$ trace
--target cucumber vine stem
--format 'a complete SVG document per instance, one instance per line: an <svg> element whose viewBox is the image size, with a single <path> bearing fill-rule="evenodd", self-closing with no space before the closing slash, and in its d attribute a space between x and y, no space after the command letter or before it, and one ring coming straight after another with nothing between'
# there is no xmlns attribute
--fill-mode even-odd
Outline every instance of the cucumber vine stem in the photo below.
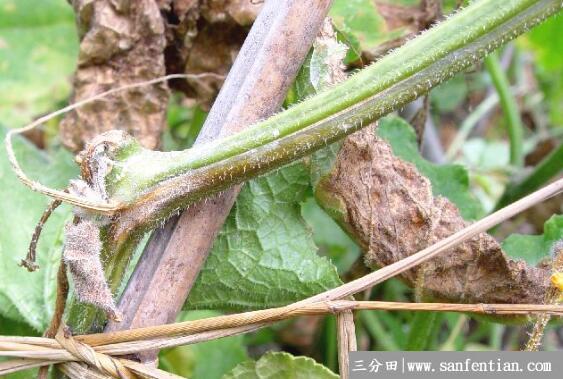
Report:
<svg viewBox="0 0 563 379"><path fill-rule="evenodd" d="M523 142L524 128L516 100L511 92L509 81L500 64L496 53L491 53L484 61L489 74L497 91L502 109L506 118L508 135L510 143L510 163L515 167L519 168L523 166Z"/></svg>
<svg viewBox="0 0 563 379"><path fill-rule="evenodd" d="M466 23L464 12L472 16L488 18L488 23L478 19L473 24L488 31L478 38L463 45L449 50L449 35L436 42L438 51L449 51L428 65L421 65L419 70L389 85L384 89L340 111L333 112L340 107L341 102L333 102L331 109L333 113L311 124L318 112L311 110L312 114L299 112L318 104L319 100L335 93L345 100L350 85L365 75L363 71L342 84L338 85L236 135L189 150L167 153L149 151L137 147L124 154L123 160L119 160L107 179L110 193L118 200L132 205L121 213L132 218L132 213L139 209L144 209L144 220L151 225L195 201L298 159L367 125L371 122L403 106L459 72L467 68L503 44L521 34L550 15L556 13L563 5L560 0L541 0L499 25L489 23L499 18L477 12L469 7L448 20L444 24L462 22L455 19L461 16L461 20ZM413 48L417 46L418 38L389 55L402 60L403 51L408 56ZM366 86L385 87L377 78L370 80L366 78ZM420 37L426 47L426 35L434 36L434 30L443 29L439 26ZM498 3L493 0L484 0L475 4L479 10L486 3ZM379 72L377 63L364 72ZM491 12L506 12L501 6L494 10L484 7ZM386 85L392 82L388 79L382 79ZM517 0L508 3L522 3Z"/></svg>

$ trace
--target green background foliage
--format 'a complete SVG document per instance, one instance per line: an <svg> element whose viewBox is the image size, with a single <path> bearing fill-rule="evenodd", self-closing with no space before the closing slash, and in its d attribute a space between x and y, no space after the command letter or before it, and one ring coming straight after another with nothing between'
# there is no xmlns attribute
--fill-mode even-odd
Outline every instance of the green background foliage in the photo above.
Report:
<svg viewBox="0 0 563 379"><path fill-rule="evenodd" d="M270 352L261 357L258 361L250 361L243 363L236 367L229 373L222 378L227 379L283 379L287 378L330 379L335 379L339 377L326 368L307 357L294 357L287 353L279 352L278 353Z"/></svg>
<svg viewBox="0 0 563 379"><path fill-rule="evenodd" d="M534 235L512 234L505 239L502 244L502 248L512 257L516 259L520 259L525 261L531 265L536 265L547 258L551 257L553 244L558 241L563 241L563 215L554 215L544 223L544 233L541 235Z"/></svg>
<svg viewBox="0 0 563 379"><path fill-rule="evenodd" d="M70 207L62 207L55 211L44 230L37 250L40 269L32 273L17 265L24 257L36 224L49 201L46 197L33 192L19 182L12 170L6 155L3 142L0 146L0 195L4 200L0 209L0 315L15 321L23 321L40 332L45 328L53 312L56 277L56 273L62 246L62 229L64 224L70 217ZM61 148L48 154L21 139L17 139L14 146L23 168L31 177L55 188L65 188L69 179L76 176L78 171L73 163L71 154ZM6 132L5 128L0 127L0 136L3 140Z"/></svg>
<svg viewBox="0 0 563 379"><path fill-rule="evenodd" d="M78 38L75 26L74 15L70 6L61 0L1 0L0 5L0 119L7 127L20 127L31 120L33 116L51 110L68 97L70 90L70 78L76 65L76 59L78 51Z"/></svg>
<svg viewBox="0 0 563 379"><path fill-rule="evenodd" d="M183 346L165 350L159 355L159 362L160 368L172 373L189 378L196 379L220 379L227 373L240 363L248 359L247 353L243 342L243 336L233 336L197 344ZM193 311L191 312L181 312L177 319L179 321L189 321L209 317L217 316L219 313L211 311Z"/></svg>
<svg viewBox="0 0 563 379"><path fill-rule="evenodd" d="M563 127L563 54L560 53L563 51L563 16L559 15L534 28L529 34L527 41L523 46L529 46L535 54L537 66L535 66L542 89L546 97L547 105L546 109L549 113L551 122L558 127Z"/></svg>

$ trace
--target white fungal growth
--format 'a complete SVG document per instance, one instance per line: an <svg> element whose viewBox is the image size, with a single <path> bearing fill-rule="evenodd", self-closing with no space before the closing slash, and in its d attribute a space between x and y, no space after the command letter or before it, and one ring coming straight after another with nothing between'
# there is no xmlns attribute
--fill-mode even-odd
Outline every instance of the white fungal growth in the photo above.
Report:
<svg viewBox="0 0 563 379"><path fill-rule="evenodd" d="M63 253L63 260L67 265L73 280L77 298L82 302L91 304L105 311L109 319L119 320L120 316L117 310L110 290L106 281L100 257L102 249L102 243L100 237L100 228L112 221L109 217L97 214L76 206L73 211L76 216L73 222L68 223L65 227L65 239ZM83 171L83 178L79 180L71 180L68 189L69 193L92 202L102 203L108 201L108 196L105 186L106 175L112 170L113 164L111 156L111 149L119 146L122 141L126 141L126 136L121 132L112 131L96 137L79 156Z"/></svg>
<svg viewBox="0 0 563 379"><path fill-rule="evenodd" d="M74 179L70 180L68 189L69 193L85 199L92 202L105 202L107 201L99 191L99 190L92 188L85 180ZM74 207L73 212L76 216L82 219L88 218L97 221L97 224L101 226L106 224L110 222L109 218L105 216L93 214L92 212L86 209L79 207Z"/></svg>
<svg viewBox="0 0 563 379"><path fill-rule="evenodd" d="M110 172L113 166L112 160L107 156L108 146L105 144L100 144L95 147L93 151L92 155L89 161L93 175L92 180L92 185L95 192L99 194L106 202L108 198L108 195L105 186L105 179L106 175Z"/></svg>
<svg viewBox="0 0 563 379"><path fill-rule="evenodd" d="M100 259L100 254L102 246L99 228L93 221L85 219L81 219L76 223L70 222L65 227L65 238L63 254L63 260L67 265L74 281L75 291L79 301L91 304L104 310L109 318L115 320L120 320L121 317L113 299L112 294L106 281Z"/></svg>

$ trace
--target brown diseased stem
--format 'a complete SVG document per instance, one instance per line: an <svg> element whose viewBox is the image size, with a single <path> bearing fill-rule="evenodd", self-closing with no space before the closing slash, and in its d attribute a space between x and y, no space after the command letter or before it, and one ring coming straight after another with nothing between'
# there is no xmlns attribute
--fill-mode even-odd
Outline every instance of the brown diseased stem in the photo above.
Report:
<svg viewBox="0 0 563 379"><path fill-rule="evenodd" d="M278 110L306 55L329 9L331 0L285 0L267 2L253 26L237 58L195 144L204 143L214 139L238 132L243 128L269 116ZM236 199L241 186L236 186L220 195L191 206L179 216L169 220L163 228L153 233L133 274L120 300L119 307L123 314L122 323L109 322L105 331L114 331L173 322L185 301L207 257L216 236ZM146 362L155 359L157 352L149 352L139 357Z"/></svg>

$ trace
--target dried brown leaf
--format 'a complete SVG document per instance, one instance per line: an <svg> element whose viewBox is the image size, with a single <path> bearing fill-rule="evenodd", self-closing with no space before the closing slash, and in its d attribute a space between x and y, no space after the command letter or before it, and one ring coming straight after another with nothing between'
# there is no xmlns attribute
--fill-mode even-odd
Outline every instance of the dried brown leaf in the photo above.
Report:
<svg viewBox="0 0 563 379"><path fill-rule="evenodd" d="M249 25L253 22L262 6L246 0L143 0L133 2L124 0L73 0L73 4L81 37L78 68L73 79L73 101L78 101L108 89L148 80L170 73L214 73L223 75L228 72L247 34ZM165 125L169 93L167 84L159 84L140 90L134 90L110 96L105 101L90 104L68 114L61 124L61 137L65 145L74 151L80 151L88 140L108 130L117 129L127 131L140 141L143 146L152 149L158 147L161 133ZM209 109L223 83L222 79L214 77L174 81L171 85L199 103L205 109Z"/></svg>
<svg viewBox="0 0 563 379"><path fill-rule="evenodd" d="M220 24L207 24L201 28L195 38L187 56L184 69L185 73L195 74L208 72L226 76L238 53L247 34L246 30L240 26L234 23L222 23ZM223 79L219 79L214 77L200 79L187 81L190 87L186 94L190 97L195 98L204 109L209 110L223 83Z"/></svg>
<svg viewBox="0 0 563 379"><path fill-rule="evenodd" d="M252 24L261 8L264 2L254 2L250 0L202 0L200 6L203 17L210 23L225 22L232 20L242 26L247 26Z"/></svg>
<svg viewBox="0 0 563 379"><path fill-rule="evenodd" d="M411 6L407 6L389 3L388 2L376 1L375 3L378 10L385 20L388 28L391 30L403 27L405 27L412 32L417 32L425 29L428 27L442 15L441 2L438 0L422 0L419 5Z"/></svg>
<svg viewBox="0 0 563 379"><path fill-rule="evenodd" d="M461 217L457 208L446 198L433 196L430 182L412 165L394 156L390 147L386 142L375 135L373 128L367 128L347 138L341 150L331 173L321 181L318 191L319 197L334 210L338 210L341 224L365 250L365 263L372 268L382 267L398 261L427 247L464 228L467 224ZM542 303L549 284L549 269L528 266L522 261L512 261L503 251L495 239L484 233L433 259L417 269L405 272L401 277L413 287L418 285L423 296L435 299L466 303Z"/></svg>
<svg viewBox="0 0 563 379"><path fill-rule="evenodd" d="M247 0L174 0L159 4L164 11L167 20L166 25L167 47L165 51L167 72L196 74L201 73L212 73L224 75L229 71L248 32L248 26L253 22L262 6L261 4L254 4ZM224 81L215 77L208 77L190 81L172 83L173 87L185 93L187 97L194 99L205 109L209 109Z"/></svg>
<svg viewBox="0 0 563 379"><path fill-rule="evenodd" d="M155 0L126 1L122 0L74 0L72 4L74 8L81 38L78 67L73 80L73 101L81 100L108 89L156 78L165 75L164 50L166 44L164 23ZM118 129L126 131L135 136L145 147L154 148L158 145L161 131L164 126L169 93L166 83L111 95L105 101L89 104L68 114L61 124L61 137L64 144L75 152L82 149L86 141L107 130Z"/></svg>

